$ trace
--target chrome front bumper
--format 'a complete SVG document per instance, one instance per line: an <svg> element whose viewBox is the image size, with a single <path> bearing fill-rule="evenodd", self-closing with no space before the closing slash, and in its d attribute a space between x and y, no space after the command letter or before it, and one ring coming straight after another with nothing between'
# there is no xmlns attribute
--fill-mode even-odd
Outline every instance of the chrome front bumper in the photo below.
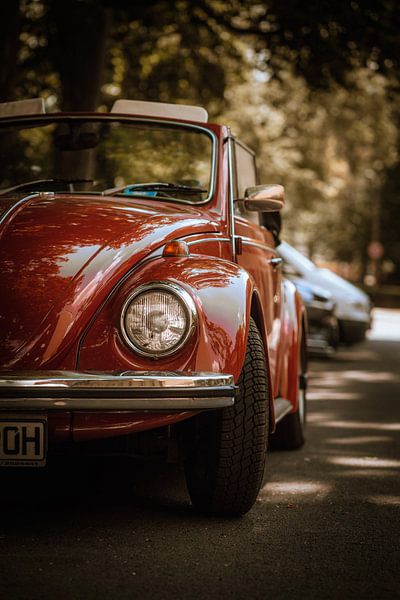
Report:
<svg viewBox="0 0 400 600"><path fill-rule="evenodd" d="M30 410L34 409L57 410L125 410L129 411L192 410L221 408L233 405L236 390L232 375L209 373L175 372L82 372L60 371L36 371L24 372L0 372L0 410Z"/></svg>

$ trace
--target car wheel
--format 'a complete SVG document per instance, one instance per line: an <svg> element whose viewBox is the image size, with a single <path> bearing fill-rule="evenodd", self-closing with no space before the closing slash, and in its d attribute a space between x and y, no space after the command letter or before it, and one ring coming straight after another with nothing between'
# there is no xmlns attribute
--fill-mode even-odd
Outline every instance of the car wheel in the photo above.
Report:
<svg viewBox="0 0 400 600"><path fill-rule="evenodd" d="M245 361L238 383L238 393L233 406L221 411L203 413L197 417L186 422L186 442L185 471L188 490L194 507L204 513L225 516L241 516L253 506L262 483L268 439L269 423L269 383L263 342L257 327L251 318L250 324Z"/></svg>
<svg viewBox="0 0 400 600"><path fill-rule="evenodd" d="M307 409L306 392L307 381L306 372L306 351L303 343L301 343L300 364L298 383L298 407L296 412L287 414L277 425L275 433L270 437L270 447L274 450L295 450L303 446L305 439L305 430Z"/></svg>

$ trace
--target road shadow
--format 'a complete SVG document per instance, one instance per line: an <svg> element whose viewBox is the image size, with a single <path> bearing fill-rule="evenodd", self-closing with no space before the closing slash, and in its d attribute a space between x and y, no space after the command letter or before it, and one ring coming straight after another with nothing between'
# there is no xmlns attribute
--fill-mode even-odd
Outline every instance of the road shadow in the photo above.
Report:
<svg viewBox="0 0 400 600"><path fill-rule="evenodd" d="M371 340L351 353L340 351L336 360L311 363L307 441L300 451L271 453L267 458L266 481L255 507L242 519L213 519L197 515L191 508L180 465L125 460L56 459L45 470L10 472L0 479L0 554L2 561L0 596L18 598L154 598L240 598L290 600L296 597L338 599L395 598L399 588L399 492L398 488L400 420L397 344Z"/></svg>

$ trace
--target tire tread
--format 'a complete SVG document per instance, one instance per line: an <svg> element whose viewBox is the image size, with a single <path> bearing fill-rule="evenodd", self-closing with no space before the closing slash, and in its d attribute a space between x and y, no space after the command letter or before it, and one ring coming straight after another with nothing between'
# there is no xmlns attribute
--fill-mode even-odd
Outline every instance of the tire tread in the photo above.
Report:
<svg viewBox="0 0 400 600"><path fill-rule="evenodd" d="M196 475L189 463L187 470L188 488L194 505L202 511L211 514L227 516L238 516L247 512L256 500L263 478L269 427L269 398L268 375L263 342L255 323L251 319L249 328L248 343L244 366L238 382L239 394L234 405L216 414L209 414L203 422L205 427L212 425L215 434L207 455L207 476L201 481L196 481ZM197 451L206 450L204 446Z"/></svg>

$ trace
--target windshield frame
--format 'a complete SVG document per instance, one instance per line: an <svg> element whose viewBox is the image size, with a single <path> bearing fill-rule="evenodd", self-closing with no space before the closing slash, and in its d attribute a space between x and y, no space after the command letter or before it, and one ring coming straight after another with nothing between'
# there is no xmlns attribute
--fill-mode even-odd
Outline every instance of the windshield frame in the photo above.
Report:
<svg viewBox="0 0 400 600"><path fill-rule="evenodd" d="M115 113L49 113L38 115L22 115L0 118L0 128L17 124L30 123L32 127L35 122L39 126L48 122L76 120L96 121L107 120L130 123L145 123L160 124L174 128L181 128L199 131L209 136L212 143L211 159L210 182L209 192L206 198L200 201L194 201L173 197L153 198L153 200L182 203L194 206L207 204L211 201L214 195L216 187L217 157L217 152L218 138L214 131L206 127L188 122L179 121L171 119L165 119L149 117L141 117L120 115ZM103 193L99 191L80 191L79 195L83 194L103 196ZM136 196L130 194L130 198L143 199L143 195ZM128 197L121 193L115 195L119 196ZM78 193L74 192L64 191L61 193ZM33 193L32 190L27 193Z"/></svg>

